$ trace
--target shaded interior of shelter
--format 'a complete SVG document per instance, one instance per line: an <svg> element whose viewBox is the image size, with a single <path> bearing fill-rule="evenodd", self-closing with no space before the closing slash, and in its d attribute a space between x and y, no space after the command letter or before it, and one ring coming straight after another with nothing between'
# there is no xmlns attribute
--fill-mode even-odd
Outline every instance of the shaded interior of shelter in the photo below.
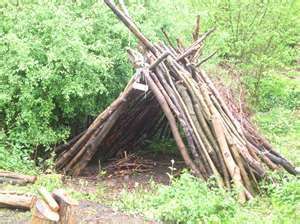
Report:
<svg viewBox="0 0 300 224"><path fill-rule="evenodd" d="M153 160L153 169L159 169L161 172L166 173L171 165L171 160L176 161L176 170L180 170L185 167L185 165L178 150L169 127L168 121L162 111L159 104L150 91L146 92L135 90L137 91L132 91L123 104L122 112L113 126L107 135L99 145L96 152L86 168L82 171L81 176L87 176L94 175L99 172L99 169L106 169L112 162L133 154L148 161ZM169 144L168 149L162 147L167 147L164 143ZM162 144L155 145L156 141Z"/></svg>

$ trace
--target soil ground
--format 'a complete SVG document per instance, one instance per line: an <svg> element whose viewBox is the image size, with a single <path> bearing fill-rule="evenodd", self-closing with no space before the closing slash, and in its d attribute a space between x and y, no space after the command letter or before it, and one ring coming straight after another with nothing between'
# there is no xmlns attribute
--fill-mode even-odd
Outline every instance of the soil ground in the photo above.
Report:
<svg viewBox="0 0 300 224"><path fill-rule="evenodd" d="M64 177L64 183L65 187L73 189L78 192L82 192L87 194L91 193L91 195L99 190L99 184L104 191L99 201L104 201L109 202L103 204L110 204L110 202L117 199L119 194L124 190L131 191L137 187L141 187L145 188L149 187L151 182L153 181L157 183L168 184L169 180L167 173L170 173L171 160L175 160L174 167L176 169L175 174L180 172L181 169L184 168L184 164L178 155L171 154L149 153L138 157L135 161L142 163L147 160L148 168L145 172L141 172L137 169L127 170L123 168L120 173L117 167L109 168L113 162L111 161L104 165L103 169L108 171L100 173L97 163L92 164L85 169L81 178L74 178ZM80 223L111 224L123 224L127 223L131 224L156 223L158 222L146 220L142 217L143 216L126 214L115 210L102 204L87 200L80 201L77 214ZM32 213L16 210L0 209L0 224L15 224L28 223Z"/></svg>

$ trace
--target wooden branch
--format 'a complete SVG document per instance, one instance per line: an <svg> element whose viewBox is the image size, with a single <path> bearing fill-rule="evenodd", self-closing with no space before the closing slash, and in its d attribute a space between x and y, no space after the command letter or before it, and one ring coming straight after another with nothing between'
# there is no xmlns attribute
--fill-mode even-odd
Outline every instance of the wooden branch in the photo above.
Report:
<svg viewBox="0 0 300 224"><path fill-rule="evenodd" d="M16 179L20 181L20 182L29 183L34 183L38 177L34 176L25 175L13 172L0 170L0 178L3 177L3 178Z"/></svg>
<svg viewBox="0 0 300 224"><path fill-rule="evenodd" d="M187 48L185 52L182 53L182 54L178 56L176 60L179 61L188 56L194 51L197 50L197 49L202 42L213 32L216 30L214 29L212 29L210 30L204 34L188 48Z"/></svg>
<svg viewBox="0 0 300 224"><path fill-rule="evenodd" d="M76 141L80 139L83 134L86 134L84 133L88 130L84 130L84 131L80 133L71 139L71 140L64 144L58 145L58 146L54 148L54 152L58 154L62 152L67 149L71 148L76 142Z"/></svg>
<svg viewBox="0 0 300 224"><path fill-rule="evenodd" d="M159 57L154 63L150 65L149 69L151 70L155 69L156 66L161 63L164 59L170 55L170 53L169 52L165 52L160 56Z"/></svg>
<svg viewBox="0 0 300 224"><path fill-rule="evenodd" d="M125 89L124 92L120 93L120 96L108 107L97 117L84 134L67 152L60 156L56 162L56 168L61 170L62 169L68 164L75 154L79 151L81 147L83 147L88 140L101 125L119 106L120 104L124 103L129 95L133 89L132 85L131 85L134 81L134 77L132 77Z"/></svg>
<svg viewBox="0 0 300 224"><path fill-rule="evenodd" d="M239 200L242 204L246 201L246 197L244 187L241 176L239 167L236 164L228 147L223 129L220 123L220 122L216 116L212 116L212 123L214 127L215 133L222 152L223 158L227 167L239 193Z"/></svg>
<svg viewBox="0 0 300 224"><path fill-rule="evenodd" d="M197 15L196 20L196 22L194 30L192 34L193 40L196 41L198 39L200 30L200 15Z"/></svg>
<svg viewBox="0 0 300 224"><path fill-rule="evenodd" d="M0 177L0 184L5 184L18 185L22 186L27 184L28 182L28 181L20 179L16 179L7 177Z"/></svg>
<svg viewBox="0 0 300 224"><path fill-rule="evenodd" d="M176 49L172 43L167 33L163 27L162 26L161 30L166 39L168 43L173 49L173 50L177 50Z"/></svg>
<svg viewBox="0 0 300 224"><path fill-rule="evenodd" d="M71 174L74 176L78 176L82 170L82 169L86 167L86 166L92 157L95 153L99 145L109 132L119 117L122 110L122 106L119 107L108 119L103 126L103 127L99 133L98 133L91 138L88 142L68 165L66 168L69 174ZM75 164L74 167L73 166L72 168L73 164Z"/></svg>
<svg viewBox="0 0 300 224"><path fill-rule="evenodd" d="M218 51L215 51L209 55L205 58L201 60L201 61L196 64L196 67L198 67L207 61L214 56L217 52Z"/></svg>
<svg viewBox="0 0 300 224"><path fill-rule="evenodd" d="M132 20L130 16L127 8L125 4L124 0L120 0L118 1L121 8L125 15L126 16L131 20Z"/></svg>
<svg viewBox="0 0 300 224"><path fill-rule="evenodd" d="M145 77L148 82L149 86L153 92L153 93L156 97L157 100L161 106L170 124L170 127L173 134L175 140L181 153L183 158L186 163L192 170L194 172L198 175L200 174L199 170L197 168L194 163L191 159L188 153L184 143L181 137L178 129L176 125L176 121L162 94L160 92L154 82L149 75L150 74L145 74Z"/></svg>
<svg viewBox="0 0 300 224"><path fill-rule="evenodd" d="M104 1L110 8L114 13L127 27L140 41L141 43L155 55L156 53L154 48L149 40L142 34L131 20L118 9L117 8L111 0L104 0Z"/></svg>

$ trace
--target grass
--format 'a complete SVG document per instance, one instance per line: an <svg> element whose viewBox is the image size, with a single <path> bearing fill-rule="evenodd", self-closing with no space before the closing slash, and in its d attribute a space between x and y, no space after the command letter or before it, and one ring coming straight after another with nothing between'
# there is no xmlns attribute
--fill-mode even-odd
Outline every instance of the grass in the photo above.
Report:
<svg viewBox="0 0 300 224"><path fill-rule="evenodd" d="M294 162L295 166L300 166L300 144L299 140L300 134L300 111L298 110L291 111L282 107L277 107L279 108L274 108L267 112L262 112L256 113L255 119L254 119L260 128L260 130L270 141L278 151L288 159Z"/></svg>

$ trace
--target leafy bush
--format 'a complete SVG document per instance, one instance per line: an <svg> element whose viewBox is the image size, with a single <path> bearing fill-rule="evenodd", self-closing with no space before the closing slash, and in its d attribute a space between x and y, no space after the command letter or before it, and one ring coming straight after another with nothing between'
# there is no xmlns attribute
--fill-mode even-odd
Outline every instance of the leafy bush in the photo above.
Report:
<svg viewBox="0 0 300 224"><path fill-rule="evenodd" d="M30 160L28 152L23 150L20 148L16 146L13 148L8 149L6 148L5 147L6 136L5 135L1 130L0 132L0 167L1 169L10 170L14 171L21 170L26 173L30 173L34 174L38 172L37 168L32 160Z"/></svg>
<svg viewBox="0 0 300 224"><path fill-rule="evenodd" d="M247 0L240 1L236 0L217 1L213 0L210 1L188 0L195 11L196 9L203 18L203 26L216 26L218 30L216 39L220 48L220 52L222 56L231 60L233 59L237 62L245 66L252 66L261 64L263 66L282 64L290 64L296 61L297 52L295 47L298 43L299 35L299 23L295 22L300 18L298 13L300 5L294 0L282 1L263 1L255 0L251 1Z"/></svg>
<svg viewBox="0 0 300 224"><path fill-rule="evenodd" d="M27 3L21 3L17 6L8 3L0 8L0 52L1 58L0 63L1 91L0 95L1 125L5 132L6 138L6 148L12 148L15 153L21 152L27 155L34 152L40 155L52 145L67 138L72 128L76 130L83 126L86 116L94 116L116 96L122 88L131 72L131 68L127 61L126 53L122 48L129 46L130 39L126 30L111 14L103 4L96 1L80 1L76 3L69 1L31 1Z"/></svg>
<svg viewBox="0 0 300 224"><path fill-rule="evenodd" d="M193 10L201 15L203 27L205 28L214 26L218 29L213 38L209 40L208 48L214 47L219 48L219 55L223 61L228 61L237 65L241 70L242 75L250 78L246 79L245 83L249 91L252 101L258 101L259 105L253 104L264 110L271 105L261 105L260 102L270 100L269 97L273 97L272 101L281 101L282 97L276 97L283 92L279 90L274 97L274 93L283 87L274 76L268 72L271 69L295 65L299 57L298 45L300 24L298 23L299 19L300 2L292 0L284 1L265 1L255 0L251 1L247 0L239 1L241 0L210 0L206 1L196 0L189 0ZM268 89L267 85L271 83L274 77L274 83L271 87L275 89ZM287 107L294 106L294 102ZM288 102L294 98L290 98Z"/></svg>

